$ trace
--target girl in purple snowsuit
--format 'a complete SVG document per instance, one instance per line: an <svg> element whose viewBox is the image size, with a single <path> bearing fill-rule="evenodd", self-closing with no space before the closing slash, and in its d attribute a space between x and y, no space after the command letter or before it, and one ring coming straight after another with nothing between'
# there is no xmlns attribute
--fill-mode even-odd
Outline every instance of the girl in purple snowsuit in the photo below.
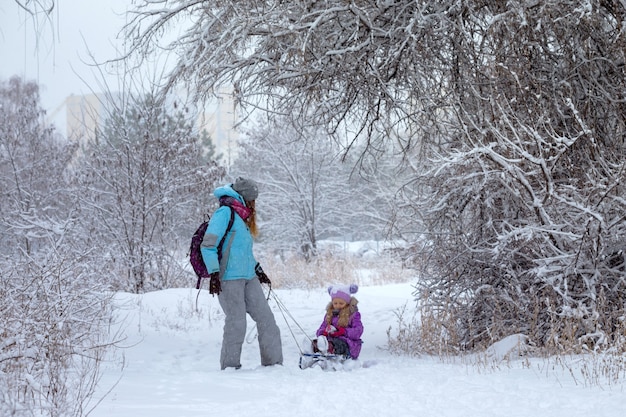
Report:
<svg viewBox="0 0 626 417"><path fill-rule="evenodd" d="M337 285L329 287L328 291L331 297L331 302L328 304L325 317L316 333L317 338L313 343L314 351L346 356L348 358L357 359L360 353L362 342L361 337L363 333L363 326L361 320L361 316L357 308L358 300L350 294L358 292L358 286L355 284L347 286Z"/></svg>

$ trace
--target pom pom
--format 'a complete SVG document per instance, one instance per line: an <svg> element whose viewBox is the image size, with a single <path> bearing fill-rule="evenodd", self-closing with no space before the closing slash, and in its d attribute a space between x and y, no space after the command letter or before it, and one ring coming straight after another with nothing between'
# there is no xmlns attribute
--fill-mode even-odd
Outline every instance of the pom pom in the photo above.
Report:
<svg viewBox="0 0 626 417"><path fill-rule="evenodd" d="M350 301L350 294L355 294L358 290L358 284L352 284L350 285L335 285L328 287L328 291L332 299L336 298L340 298L349 303Z"/></svg>

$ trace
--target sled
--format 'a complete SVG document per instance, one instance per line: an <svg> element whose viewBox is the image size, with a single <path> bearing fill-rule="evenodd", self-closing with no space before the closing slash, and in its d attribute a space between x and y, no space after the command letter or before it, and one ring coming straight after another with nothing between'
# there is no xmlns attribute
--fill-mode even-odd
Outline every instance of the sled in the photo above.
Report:
<svg viewBox="0 0 626 417"><path fill-rule="evenodd" d="M328 354L318 353L302 353L300 357L299 364L300 369L305 369L310 368L317 365L324 370L337 370L343 368L343 363L349 359L343 355Z"/></svg>

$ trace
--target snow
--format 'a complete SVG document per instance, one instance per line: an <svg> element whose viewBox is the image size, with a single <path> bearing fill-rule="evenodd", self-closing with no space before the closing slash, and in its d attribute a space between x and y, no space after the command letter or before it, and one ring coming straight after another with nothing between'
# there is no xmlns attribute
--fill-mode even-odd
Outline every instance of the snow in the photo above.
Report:
<svg viewBox="0 0 626 417"><path fill-rule="evenodd" d="M91 417L185 417L230 415L264 417L335 415L413 417L486 416L616 416L621 414L626 397L622 382L589 384L575 368L581 358L555 360L520 356L525 338L516 334L495 344L485 353L482 364L475 358L451 358L395 356L385 349L388 328L393 335L397 325L396 311L406 305L412 306L412 284L405 283L362 287L357 294L365 328L362 355L353 370L324 371L318 367L302 370L298 368L299 346L305 336L299 327L310 333L314 332L322 319L328 295L324 287L317 290L277 289L270 303L282 332L284 366L261 367L253 321L250 325L242 356L242 369L220 371L219 362L223 317L217 299L202 290L196 307L197 291L192 289L172 289L140 295L116 294L117 315L123 323L125 349L118 350L116 360L104 364L98 399L104 397L93 412Z"/></svg>

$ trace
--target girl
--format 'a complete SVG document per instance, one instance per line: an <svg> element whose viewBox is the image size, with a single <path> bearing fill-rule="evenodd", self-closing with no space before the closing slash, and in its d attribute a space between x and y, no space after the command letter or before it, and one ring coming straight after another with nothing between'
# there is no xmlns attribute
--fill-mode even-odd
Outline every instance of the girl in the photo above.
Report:
<svg viewBox="0 0 626 417"><path fill-rule="evenodd" d="M348 286L336 285L328 288L331 300L326 309L325 317L316 333L317 339L313 341L313 348L314 352L328 353L343 356L347 358L356 359L359 357L362 343L361 337L363 333L363 326L361 320L361 316L357 308L358 300L350 294L358 292L358 287L355 283Z"/></svg>

